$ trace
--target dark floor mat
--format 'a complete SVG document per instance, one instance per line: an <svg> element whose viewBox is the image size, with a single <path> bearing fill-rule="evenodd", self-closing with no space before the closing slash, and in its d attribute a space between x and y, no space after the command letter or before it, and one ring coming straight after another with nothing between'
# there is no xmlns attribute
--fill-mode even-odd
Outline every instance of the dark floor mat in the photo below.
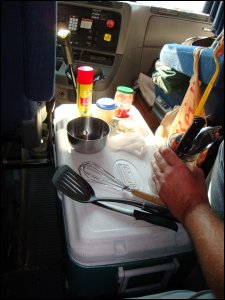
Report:
<svg viewBox="0 0 225 300"><path fill-rule="evenodd" d="M3 275L1 281L1 298L8 299L62 299L63 297L61 277L59 266L48 268L43 268L39 270L21 271L17 271L6 274Z"/></svg>
<svg viewBox="0 0 225 300"><path fill-rule="evenodd" d="M63 298L63 285L61 264L63 253L63 245L62 224L59 215L59 205L55 188L52 183L52 177L55 170L53 166L52 167L36 168L26 168L19 172L21 178L20 217L18 238L17 247L18 258L17 267L9 272L3 274L1 280L1 297L8 299L58 299Z"/></svg>
<svg viewBox="0 0 225 300"><path fill-rule="evenodd" d="M31 268L44 266L53 264L61 258L62 254L62 239L61 232L62 228L60 226L59 213L57 203L57 194L55 188L52 183L52 177L54 173L54 167L50 168L26 169L27 189L27 199L29 199L28 208L28 225L29 227L27 239L27 265Z"/></svg>

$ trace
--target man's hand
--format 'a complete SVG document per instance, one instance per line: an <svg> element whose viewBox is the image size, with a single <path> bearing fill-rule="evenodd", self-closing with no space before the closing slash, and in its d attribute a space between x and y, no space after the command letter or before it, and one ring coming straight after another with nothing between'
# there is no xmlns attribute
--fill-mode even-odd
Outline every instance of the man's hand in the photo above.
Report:
<svg viewBox="0 0 225 300"><path fill-rule="evenodd" d="M197 205L201 203L208 203L207 191L205 181L204 174L202 170L196 167L191 172L188 168L178 156L170 149L162 145L159 150L154 153L155 160L152 161L153 173L153 179L160 197L165 203L171 212L177 219L183 223L186 213L191 209Z"/></svg>
<svg viewBox="0 0 225 300"><path fill-rule="evenodd" d="M182 222L191 237L203 271L209 286L212 290L217 298L224 299L224 224L213 211L208 202L207 191L203 171L196 166L192 172L188 168L177 156L171 149L164 147L160 147L159 151L154 154L155 160L152 161L153 171L154 173L153 178L160 197L165 203L175 217Z"/></svg>

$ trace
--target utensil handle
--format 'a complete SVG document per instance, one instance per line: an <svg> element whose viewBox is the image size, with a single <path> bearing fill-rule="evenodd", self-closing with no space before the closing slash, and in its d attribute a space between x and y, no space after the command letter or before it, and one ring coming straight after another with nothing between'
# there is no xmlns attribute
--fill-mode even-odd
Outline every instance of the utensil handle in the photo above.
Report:
<svg viewBox="0 0 225 300"><path fill-rule="evenodd" d="M175 221L170 220L166 218L162 218L164 217L162 216L151 214L146 213L136 210L134 210L134 217L138 220L143 220L152 224L168 228L169 229L173 230L177 232L178 230L178 226L175 222Z"/></svg>
<svg viewBox="0 0 225 300"><path fill-rule="evenodd" d="M184 153L186 154L192 145L192 142L199 132L202 129L206 122L204 118L196 116L195 116L191 124L188 128L179 142L176 149L177 152Z"/></svg>
<svg viewBox="0 0 225 300"><path fill-rule="evenodd" d="M159 197L151 195L141 191L134 189L133 190L132 188L131 193L134 195L141 198L158 205L164 207L166 206Z"/></svg>
<svg viewBox="0 0 225 300"><path fill-rule="evenodd" d="M178 231L178 226L175 222L175 221L165 218L162 216L155 214L149 214L138 210L130 211L124 209L119 207L115 207L106 205L102 203L96 202L94 202L95 205L114 211L120 213L130 216L134 217L137 220L142 220L152 224L168 228L175 231Z"/></svg>

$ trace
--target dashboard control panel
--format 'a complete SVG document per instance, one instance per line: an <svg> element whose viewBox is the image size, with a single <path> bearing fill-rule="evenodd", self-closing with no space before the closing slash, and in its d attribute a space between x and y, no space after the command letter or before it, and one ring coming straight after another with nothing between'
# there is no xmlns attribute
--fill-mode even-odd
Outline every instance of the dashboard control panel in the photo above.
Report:
<svg viewBox="0 0 225 300"><path fill-rule="evenodd" d="M115 53L117 46L119 37L121 22L121 15L117 12L105 10L100 9L96 8L81 7L72 5L58 4L58 24L63 23L64 26L71 31L71 42L72 48L98 51L102 51L110 53Z"/></svg>

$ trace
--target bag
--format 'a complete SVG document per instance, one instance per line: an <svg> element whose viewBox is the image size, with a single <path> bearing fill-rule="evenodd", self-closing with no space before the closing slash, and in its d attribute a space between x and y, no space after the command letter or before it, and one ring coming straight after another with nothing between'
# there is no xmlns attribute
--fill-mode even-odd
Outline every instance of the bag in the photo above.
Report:
<svg viewBox="0 0 225 300"><path fill-rule="evenodd" d="M141 95L149 105L149 106L153 106L154 105L155 93L155 86L152 80L152 78L142 73L140 73L138 79L135 83L133 88L135 91L140 90L138 91L142 94Z"/></svg>
<svg viewBox="0 0 225 300"><path fill-rule="evenodd" d="M174 121L171 126L169 134L170 135L174 133L182 132L184 133L190 125L191 124L194 117L194 114L197 108L201 98L202 94L201 87L201 83L198 79L198 64L202 48L197 48L194 52L194 70L193 68L194 73L190 80L190 82L189 86L185 95L178 113ZM205 117L205 112L203 111L201 115L201 117Z"/></svg>
<svg viewBox="0 0 225 300"><path fill-rule="evenodd" d="M166 144L166 142L169 136L171 125L174 121L179 111L180 107L181 106L175 106L172 111L169 111L165 116L161 122L158 128L156 129L155 136L157 140L157 144L161 145Z"/></svg>
<svg viewBox="0 0 225 300"><path fill-rule="evenodd" d="M198 79L198 65L201 52L202 48L200 47L195 49L194 53L194 57L193 74L190 80L190 83L181 105L182 106L175 107L172 112L168 112L165 116L160 125L155 132L155 136L157 140L158 144L166 144L168 137L175 133L184 133L188 128L192 122L196 110L200 101L202 94L201 87L201 83ZM199 156L196 163L199 165L204 161L208 153L207 150L202 153ZM202 110L201 117L205 117L205 112L206 111Z"/></svg>
<svg viewBox="0 0 225 300"><path fill-rule="evenodd" d="M194 57L193 74L190 80L189 86L187 90L183 100L181 106L175 107L173 111L166 114L164 118L161 122L155 133L155 137L159 139L161 138L161 143L165 144L169 136L175 133L182 132L184 133L191 124L194 117L194 114L197 107L201 98L202 93L201 88L201 83L198 79L198 64L202 48L199 47L195 49L194 53ZM202 117L206 116L204 110L201 115Z"/></svg>

